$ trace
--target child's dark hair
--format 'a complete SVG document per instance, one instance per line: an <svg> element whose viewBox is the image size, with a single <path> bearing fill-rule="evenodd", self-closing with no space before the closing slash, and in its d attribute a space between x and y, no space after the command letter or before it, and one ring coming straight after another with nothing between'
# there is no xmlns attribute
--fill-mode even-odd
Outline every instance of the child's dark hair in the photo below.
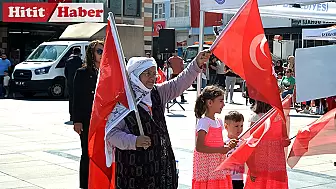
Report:
<svg viewBox="0 0 336 189"><path fill-rule="evenodd" d="M272 110L272 106L264 102L258 101L256 103L256 107L254 111L256 114L265 113L267 113L271 108Z"/></svg>
<svg viewBox="0 0 336 189"><path fill-rule="evenodd" d="M213 100L218 97L220 96L224 96L224 91L220 88L217 86L211 85L213 86L209 86L205 87L201 93L196 100L195 106L194 110L196 118L201 118L204 113L206 112L207 108L206 104L207 100Z"/></svg>
<svg viewBox="0 0 336 189"><path fill-rule="evenodd" d="M9 73L9 71L7 70L5 70L4 73Z"/></svg>
<svg viewBox="0 0 336 189"><path fill-rule="evenodd" d="M283 72L279 72L278 75L283 76L284 75Z"/></svg>
<svg viewBox="0 0 336 189"><path fill-rule="evenodd" d="M225 116L225 121L229 121L238 122L244 121L244 117L240 112L236 111L231 111L226 115Z"/></svg>

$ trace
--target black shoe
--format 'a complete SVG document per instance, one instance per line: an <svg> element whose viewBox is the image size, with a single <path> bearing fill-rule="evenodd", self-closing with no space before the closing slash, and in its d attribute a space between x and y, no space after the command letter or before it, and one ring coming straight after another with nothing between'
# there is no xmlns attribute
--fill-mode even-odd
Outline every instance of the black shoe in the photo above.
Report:
<svg viewBox="0 0 336 189"><path fill-rule="evenodd" d="M185 99L181 99L181 103L186 103L187 101Z"/></svg>

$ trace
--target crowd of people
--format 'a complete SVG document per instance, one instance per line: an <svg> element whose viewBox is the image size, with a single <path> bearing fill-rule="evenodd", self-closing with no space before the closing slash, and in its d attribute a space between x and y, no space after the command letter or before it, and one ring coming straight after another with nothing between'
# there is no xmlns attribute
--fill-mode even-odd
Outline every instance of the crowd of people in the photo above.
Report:
<svg viewBox="0 0 336 189"><path fill-rule="evenodd" d="M186 90L203 70L204 65L211 59L208 51L202 51L186 68L182 68L180 59L175 53L169 60L174 75L169 82L165 82L159 85L155 84L158 66L153 57L133 57L128 60L126 68L131 83L146 94L135 94L143 97L138 105L141 122L143 126L144 134L140 134L134 113L130 113L111 130L111 141L116 148L115 155L116 167L115 178L116 188L129 188L133 186L137 188L167 188L176 189L178 185L178 173L165 118L165 104L179 96ZM237 138L243 131L244 116L236 111L232 111L225 115L224 122L218 115L222 112L227 98L223 87L216 85L209 85L203 89L196 101L194 111L196 116L199 120L196 127L196 143L194 152L192 188L227 188L240 189L244 188L243 174L245 165L240 165L234 170L227 170L215 171L216 167L236 149L242 143ZM71 119L74 125L74 129L80 136L82 151L80 163L80 188L88 188L89 161L88 150L88 136L92 107L100 62L102 57L104 42L100 41L92 41L88 47L83 65L77 58L78 50L74 49L73 55L68 59L66 67L66 73L69 84L72 80L73 97L70 109ZM269 105L257 102L254 108L254 116L249 120L251 124L270 109ZM267 179L260 175L253 175L249 173L247 184L251 186ZM133 170L144 170L133 174L127 174ZM223 74L229 73L230 69L225 67ZM227 134L224 138L222 133L225 129ZM279 149L284 148L283 144L279 143ZM141 161L130 161L130 158L136 160L141 159ZM174 71L175 66L180 69ZM226 75L226 79L231 76Z"/></svg>

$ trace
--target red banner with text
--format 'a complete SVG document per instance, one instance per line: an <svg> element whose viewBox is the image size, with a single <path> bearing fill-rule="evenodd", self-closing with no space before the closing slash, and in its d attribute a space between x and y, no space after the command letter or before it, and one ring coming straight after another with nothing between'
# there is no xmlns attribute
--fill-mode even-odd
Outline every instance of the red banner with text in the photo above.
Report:
<svg viewBox="0 0 336 189"><path fill-rule="evenodd" d="M3 22L66 22L103 22L104 18L104 8L103 3L3 3Z"/></svg>

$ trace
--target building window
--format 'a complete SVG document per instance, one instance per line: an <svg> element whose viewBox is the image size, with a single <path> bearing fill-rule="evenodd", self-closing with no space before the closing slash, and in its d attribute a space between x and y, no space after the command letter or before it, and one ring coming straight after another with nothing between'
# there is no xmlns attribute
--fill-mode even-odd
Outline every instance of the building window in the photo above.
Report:
<svg viewBox="0 0 336 189"><path fill-rule="evenodd" d="M135 17L140 17L141 13L141 5L140 7L142 1L140 0L123 0L123 10L124 16ZM116 15L120 16L121 12L121 0L109 0L110 6L108 10L106 11L111 11ZM100 0L98 1L103 1L101 0ZM106 4L105 6L107 6Z"/></svg>
<svg viewBox="0 0 336 189"><path fill-rule="evenodd" d="M154 19L158 19L165 18L165 4L163 3L156 3L158 4L154 4Z"/></svg>
<svg viewBox="0 0 336 189"><path fill-rule="evenodd" d="M171 12L170 17L189 17L189 1L183 0L170 0L170 6Z"/></svg>

